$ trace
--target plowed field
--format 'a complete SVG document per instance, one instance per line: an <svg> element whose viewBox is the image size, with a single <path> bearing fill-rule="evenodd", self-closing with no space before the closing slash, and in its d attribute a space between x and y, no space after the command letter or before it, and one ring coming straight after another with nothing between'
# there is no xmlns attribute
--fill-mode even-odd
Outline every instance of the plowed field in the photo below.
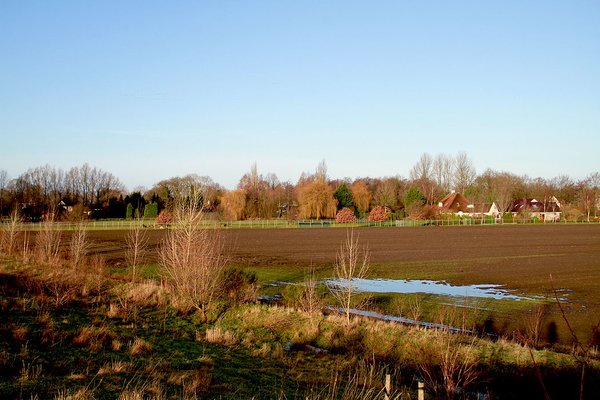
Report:
<svg viewBox="0 0 600 400"><path fill-rule="evenodd" d="M369 248L373 277L395 279L421 279L444 280L453 284L499 284L522 295L553 297L549 275L553 276L554 285L564 296L566 306L578 330L589 332L600 317L600 225L575 225L505 226L390 228L357 228L361 243ZM219 231L225 235L233 264L254 268L263 279L299 280L309 265L324 272L334 262L347 230L336 228L284 229L232 229ZM118 266L122 261L125 231L90 231L90 237L94 242L93 251L104 256L110 262ZM166 230L149 230L151 247L157 248Z"/></svg>

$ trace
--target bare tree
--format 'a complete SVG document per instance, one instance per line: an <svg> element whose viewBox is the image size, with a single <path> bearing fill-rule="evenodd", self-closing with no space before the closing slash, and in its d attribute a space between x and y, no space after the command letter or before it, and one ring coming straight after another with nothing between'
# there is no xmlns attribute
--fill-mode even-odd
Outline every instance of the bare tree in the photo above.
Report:
<svg viewBox="0 0 600 400"><path fill-rule="evenodd" d="M459 152L455 158L454 167L454 184L456 188L460 193L464 193L468 186L472 184L476 177L476 173L475 168L471 160L465 152Z"/></svg>
<svg viewBox="0 0 600 400"><path fill-rule="evenodd" d="M367 248L360 248L358 234L355 235L354 229L347 230L347 238L342 244L334 268L334 277L328 284L331 293L340 304L346 316L347 323L350 322L351 307L358 309L365 305L366 299L362 301L358 304L354 304L354 299L359 292L359 282L368 276L370 267L369 258L369 252Z"/></svg>
<svg viewBox="0 0 600 400"><path fill-rule="evenodd" d="M126 236L125 247L125 258L127 263L131 269L132 281L137 280L139 273L139 267L147 251L149 237L147 232L143 227L142 221L139 217L138 220L133 223Z"/></svg>
<svg viewBox="0 0 600 400"><path fill-rule="evenodd" d="M427 180L431 179L432 167L433 162L431 157L428 153L424 153L420 158L418 162L413 166L409 173L409 178L414 181Z"/></svg>
<svg viewBox="0 0 600 400"><path fill-rule="evenodd" d="M432 172L433 161L431 157L428 153L424 153L418 161L409 172L409 176L416 186L422 191L429 203L434 203L436 195L436 185L433 180L434 176Z"/></svg>
<svg viewBox="0 0 600 400"><path fill-rule="evenodd" d="M9 176L6 170L2 169L1 171L0 169L0 221L1 219L2 214L4 207L4 194L9 182Z"/></svg>
<svg viewBox="0 0 600 400"><path fill-rule="evenodd" d="M169 231L160 251L160 262L166 282L174 289L177 301L181 302L186 310L196 309L201 312L205 323L208 319L208 313L213 306L215 300L222 290L223 286L223 274L227 261L223 254L224 246L223 239L216 229L202 229L203 213L194 200L177 204L173 212L174 225Z"/></svg>
<svg viewBox="0 0 600 400"><path fill-rule="evenodd" d="M73 270L79 270L83 263L84 263L88 253L90 245L87 235L87 231L83 223L76 224L75 230L72 235L70 244L69 253L70 260L71 266Z"/></svg>
<svg viewBox="0 0 600 400"><path fill-rule="evenodd" d="M40 262L44 262L53 265L57 265L59 258L59 251L62 232L55 225L55 212L48 212L45 217L44 221L41 226L41 228L36 237L36 253Z"/></svg>
<svg viewBox="0 0 600 400"><path fill-rule="evenodd" d="M578 196L580 205L583 212L586 214L588 223L590 221L590 217L592 213L596 214L596 212L600 198L600 173L594 172L579 183L579 192Z"/></svg>
<svg viewBox="0 0 600 400"><path fill-rule="evenodd" d="M16 248L17 238L22 229L21 217L18 208L14 207L7 224L2 224L2 233L1 248L11 257Z"/></svg>
<svg viewBox="0 0 600 400"><path fill-rule="evenodd" d="M327 181L328 177L327 172L327 166L324 158L317 166L315 174L315 178L316 180L320 180Z"/></svg>
<svg viewBox="0 0 600 400"><path fill-rule="evenodd" d="M439 153L433 161L432 170L432 176L437 185L444 195L449 193L451 189L454 161L452 157L448 155Z"/></svg>
<svg viewBox="0 0 600 400"><path fill-rule="evenodd" d="M396 186L393 181L389 180L385 180L377 189L373 197L373 205L391 208L397 207L398 199L396 190Z"/></svg>

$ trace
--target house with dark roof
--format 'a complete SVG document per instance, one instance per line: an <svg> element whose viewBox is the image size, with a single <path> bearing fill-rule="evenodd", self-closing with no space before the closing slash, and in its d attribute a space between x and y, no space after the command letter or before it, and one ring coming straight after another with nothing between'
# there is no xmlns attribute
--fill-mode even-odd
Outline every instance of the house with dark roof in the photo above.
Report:
<svg viewBox="0 0 600 400"><path fill-rule="evenodd" d="M512 202L508 207L507 212L512 213L513 217L515 217L520 214L532 218L538 218L544 221L558 221L561 217L562 212L560 207L560 203L554 198L550 201L545 202L541 202L533 198L521 198Z"/></svg>

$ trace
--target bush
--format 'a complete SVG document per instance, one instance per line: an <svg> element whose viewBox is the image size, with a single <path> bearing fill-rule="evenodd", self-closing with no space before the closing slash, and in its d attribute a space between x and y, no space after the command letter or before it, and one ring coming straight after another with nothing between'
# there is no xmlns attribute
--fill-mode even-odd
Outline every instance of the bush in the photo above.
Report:
<svg viewBox="0 0 600 400"><path fill-rule="evenodd" d="M168 224L172 222L172 217L170 213L163 209L155 220L157 224Z"/></svg>
<svg viewBox="0 0 600 400"><path fill-rule="evenodd" d="M153 219L157 218L158 214L158 204L156 203L150 203L152 204L148 204L145 206L144 215L145 218Z"/></svg>
<svg viewBox="0 0 600 400"><path fill-rule="evenodd" d="M356 217L355 217L353 212L350 208L346 207L345 207L337 213L336 218L336 222L339 223L349 223L354 222L356 221Z"/></svg>
<svg viewBox="0 0 600 400"><path fill-rule="evenodd" d="M133 218L134 208L132 204L130 203L131 204L127 204L126 211L126 219L131 219Z"/></svg>
<svg viewBox="0 0 600 400"><path fill-rule="evenodd" d="M256 294L258 290L258 280L256 275L254 272L246 271L240 268L232 267L225 270L223 280L223 292L225 297L233 301L238 304L254 301L256 298Z"/></svg>
<svg viewBox="0 0 600 400"><path fill-rule="evenodd" d="M376 206L371 212L369 216L369 221L383 221L387 220L387 211L381 206Z"/></svg>

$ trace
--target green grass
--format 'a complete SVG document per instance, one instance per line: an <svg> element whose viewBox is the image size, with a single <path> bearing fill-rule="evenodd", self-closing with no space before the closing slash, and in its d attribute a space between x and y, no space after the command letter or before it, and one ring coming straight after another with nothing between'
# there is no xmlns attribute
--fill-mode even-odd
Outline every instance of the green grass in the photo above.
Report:
<svg viewBox="0 0 600 400"><path fill-rule="evenodd" d="M413 378L424 361L438 363L445 344L450 342L463 362L474 363L478 378L472 389L502 394L509 399L514 387L528 387L530 398L541 397L528 350L516 343L453 335L367 319L355 319L348 325L337 315L309 314L289 308L254 304L234 306L224 304L219 317L214 323L204 324L200 315L178 311L167 300L141 300L133 295L141 284L125 284L122 279L105 278L98 290L83 290L84 280L68 283L77 292L69 301L58 306L48 294L46 270L17 263L5 263L0 273L0 314L3 324L0 328L0 398L56 399L60 391L74 392L85 389L96 399L115 399L125 392L137 391L147 397L161 393L161 398L236 399L243 398L266 399L298 399L313 391L325 391L336 375L343 387L351 376L378 376L371 384L378 389L382 384L380 371L394 372L394 386L404 394L404 398L416 398ZM561 395L578 387L578 365L570 355L548 350L535 350L534 355L550 385L554 376L561 376L561 388L551 388ZM372 308L390 308L410 302L415 297L381 294L373 297ZM455 307L449 307L439 303L437 309L445 308L444 316L471 325L472 321ZM588 368L588 394L598 390L598 364L594 360ZM228 344L207 340L207 331L217 329L221 332L230 332L234 339ZM135 350L134 343L146 343L145 349ZM327 350L316 354L315 348ZM469 362L469 351L475 355Z"/></svg>

